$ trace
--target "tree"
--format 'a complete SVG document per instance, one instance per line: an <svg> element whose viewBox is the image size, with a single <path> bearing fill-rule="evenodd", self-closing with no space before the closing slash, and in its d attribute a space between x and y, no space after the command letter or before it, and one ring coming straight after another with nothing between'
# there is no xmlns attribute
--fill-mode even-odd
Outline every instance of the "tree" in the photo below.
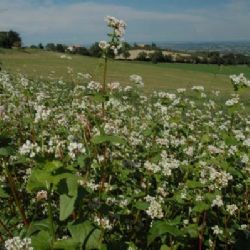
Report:
<svg viewBox="0 0 250 250"><path fill-rule="evenodd" d="M38 46L38 48L43 50L44 48L43 44L41 43L39 43Z"/></svg>
<svg viewBox="0 0 250 250"><path fill-rule="evenodd" d="M173 60L173 58L171 54L168 54L164 56L165 58L165 62L172 62Z"/></svg>
<svg viewBox="0 0 250 250"><path fill-rule="evenodd" d="M56 47L54 43L48 43L45 48L47 49L45 50L52 51L56 51Z"/></svg>
<svg viewBox="0 0 250 250"><path fill-rule="evenodd" d="M131 49L131 45L129 43L125 42L123 42L122 46L121 53L126 60L131 55L129 51Z"/></svg>
<svg viewBox="0 0 250 250"><path fill-rule="evenodd" d="M156 64L156 63L161 62L165 62L165 58L161 50L158 50L156 51L150 55L151 59L152 62Z"/></svg>
<svg viewBox="0 0 250 250"><path fill-rule="evenodd" d="M61 44L56 44L56 51L59 52L64 53L65 51L65 49L63 45Z"/></svg>
<svg viewBox="0 0 250 250"><path fill-rule="evenodd" d="M31 45L30 48L33 49L37 49L38 48L37 45Z"/></svg>
<svg viewBox="0 0 250 250"><path fill-rule="evenodd" d="M97 57L101 57L102 53L102 51L100 47L99 48L99 44L100 43L96 42L90 47L89 51L91 56Z"/></svg>
<svg viewBox="0 0 250 250"><path fill-rule="evenodd" d="M141 61L148 61L149 59L147 53L145 51L141 51L137 56L136 60Z"/></svg>
<svg viewBox="0 0 250 250"><path fill-rule="evenodd" d="M7 48L17 47L21 47L22 43L22 40L20 36L17 32L11 30L7 32L0 32L0 47Z"/></svg>
<svg viewBox="0 0 250 250"><path fill-rule="evenodd" d="M127 59L131 56L130 52L126 50L126 52L125 50L122 54L125 59Z"/></svg>
<svg viewBox="0 0 250 250"><path fill-rule="evenodd" d="M90 54L87 48L83 47L79 47L75 49L75 53L77 54L89 56Z"/></svg>

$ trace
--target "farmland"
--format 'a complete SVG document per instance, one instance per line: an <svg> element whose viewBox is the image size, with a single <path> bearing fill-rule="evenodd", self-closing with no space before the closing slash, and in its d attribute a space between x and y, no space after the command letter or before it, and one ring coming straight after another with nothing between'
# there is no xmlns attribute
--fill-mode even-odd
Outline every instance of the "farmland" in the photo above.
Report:
<svg viewBox="0 0 250 250"><path fill-rule="evenodd" d="M141 75L144 79L146 91L151 91L154 89L173 89L186 87L190 87L194 85L203 85L207 89L216 89L225 91L227 94L230 90L230 84L229 75L243 73L248 77L250 77L250 67L244 66L227 66L207 65L177 64L171 64L163 63L154 65L150 63L130 62L116 61L112 60L109 62L108 75L108 81L119 81L122 83L127 83L129 76L135 73ZM8 71L24 73L31 77L46 77L50 76L58 79L61 78L70 79L67 67L71 67L75 74L79 72L84 73L89 73L95 76L98 80L101 70L100 63L103 61L97 58L74 55L70 55L72 59L70 60L61 58L62 54L58 53L30 49L21 51L2 50L0 52L0 59L3 64L3 69L7 69Z"/></svg>

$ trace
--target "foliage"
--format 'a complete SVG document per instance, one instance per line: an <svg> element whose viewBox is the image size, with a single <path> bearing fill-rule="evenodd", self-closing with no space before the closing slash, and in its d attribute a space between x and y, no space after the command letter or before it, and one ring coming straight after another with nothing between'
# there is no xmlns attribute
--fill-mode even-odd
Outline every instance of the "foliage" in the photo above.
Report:
<svg viewBox="0 0 250 250"><path fill-rule="evenodd" d="M22 41L20 34L14 31L11 30L7 32L0 32L0 47L7 48L17 47L21 47Z"/></svg>

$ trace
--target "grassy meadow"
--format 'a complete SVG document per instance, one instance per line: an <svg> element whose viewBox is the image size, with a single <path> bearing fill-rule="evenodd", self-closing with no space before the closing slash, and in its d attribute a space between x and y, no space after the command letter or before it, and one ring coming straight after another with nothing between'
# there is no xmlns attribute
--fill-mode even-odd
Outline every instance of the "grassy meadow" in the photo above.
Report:
<svg viewBox="0 0 250 250"><path fill-rule="evenodd" d="M202 85L207 89L220 90L226 93L230 92L232 88L229 79L229 75L243 73L249 78L250 76L250 67L244 66L228 66L206 65L178 64L168 64L164 63L156 64L141 62L110 61L108 68L108 81L119 81L122 83L127 84L130 74L138 74L142 76L145 83L145 90L150 92L153 90L165 89L188 88L194 85ZM67 67L73 68L74 73L91 73L98 81L102 71L101 65L102 59L76 55L71 55L72 59L71 60L59 57L63 54L37 50L23 50L19 51L15 50L1 50L0 52L0 61L3 63L2 68L12 72L18 72L27 74L30 77L45 77L52 76L56 78L69 78Z"/></svg>

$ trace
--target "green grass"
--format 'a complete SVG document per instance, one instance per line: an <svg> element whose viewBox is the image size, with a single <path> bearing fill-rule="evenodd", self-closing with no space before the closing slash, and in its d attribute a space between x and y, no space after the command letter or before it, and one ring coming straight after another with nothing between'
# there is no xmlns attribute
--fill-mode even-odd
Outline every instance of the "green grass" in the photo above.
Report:
<svg viewBox="0 0 250 250"><path fill-rule="evenodd" d="M229 76L231 74L245 73L245 75L250 79L250 67L244 66L228 66L206 65L184 64L158 64L134 62L116 61L110 60L108 67L108 81L119 81L127 85L130 74L138 74L142 76L144 80L146 93L155 90L164 89L189 88L194 85L202 85L208 90L214 89L223 91L223 93L228 94L232 92L232 87L230 83ZM50 76L52 71L54 70L53 77L69 79L69 76L67 72L67 67L72 67L75 73L90 73L94 75L97 80L101 80L100 77L102 74L101 59L76 55L72 55L72 60L62 59L60 53L49 52L38 50L6 50L0 49L0 61L3 63L2 68L12 72L17 72L24 73L31 77L37 77L41 76L46 77ZM250 94L244 94L244 98L249 98Z"/></svg>

